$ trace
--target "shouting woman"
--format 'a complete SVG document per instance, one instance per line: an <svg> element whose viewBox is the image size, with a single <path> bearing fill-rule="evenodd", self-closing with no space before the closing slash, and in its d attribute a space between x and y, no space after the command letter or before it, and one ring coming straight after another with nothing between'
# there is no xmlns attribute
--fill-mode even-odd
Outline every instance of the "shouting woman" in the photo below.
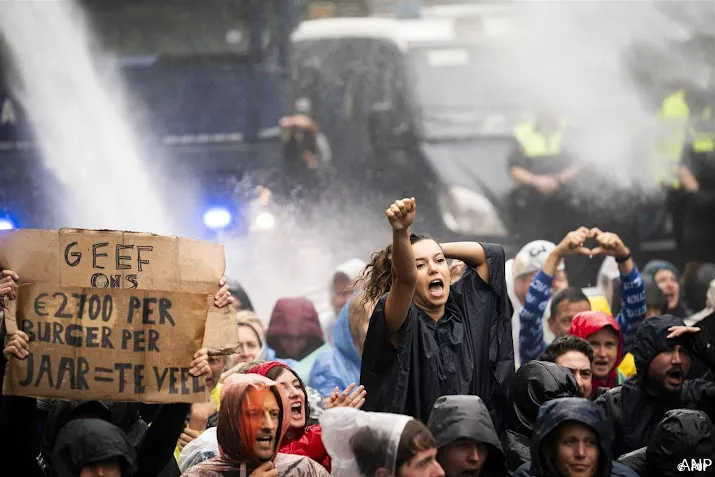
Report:
<svg viewBox="0 0 715 477"><path fill-rule="evenodd" d="M415 218L416 208L415 199L397 200L385 213L393 231L392 245L374 255L364 272L366 301L378 301L369 325L365 343L361 372L361 382L367 392L364 408L368 410L410 415L426 423L436 399L444 395L479 395L486 404L498 431L503 430L507 401L507 390L514 371L510 315L504 273L504 252L502 246L469 242L440 244L427 236L410 234L409 229ZM466 268L461 278L452 286L448 259L458 259L465 263Z"/></svg>

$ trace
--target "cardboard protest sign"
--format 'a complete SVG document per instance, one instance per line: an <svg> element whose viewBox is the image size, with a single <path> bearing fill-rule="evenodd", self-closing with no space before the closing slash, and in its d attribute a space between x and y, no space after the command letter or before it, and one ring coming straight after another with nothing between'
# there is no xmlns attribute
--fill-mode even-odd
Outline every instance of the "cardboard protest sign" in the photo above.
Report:
<svg viewBox="0 0 715 477"><path fill-rule="evenodd" d="M193 378L188 372L195 351L204 346L215 350L230 349L237 343L235 316L230 308L218 309L212 303L225 267L223 247L217 244L139 233L64 229L59 231L17 230L0 233L0 266L18 272L20 283L17 300L6 300L5 324L9 333L19 328L29 335L31 355L25 360L12 359L7 365L4 393L43 397L154 402L202 402L207 398L203 378Z"/></svg>

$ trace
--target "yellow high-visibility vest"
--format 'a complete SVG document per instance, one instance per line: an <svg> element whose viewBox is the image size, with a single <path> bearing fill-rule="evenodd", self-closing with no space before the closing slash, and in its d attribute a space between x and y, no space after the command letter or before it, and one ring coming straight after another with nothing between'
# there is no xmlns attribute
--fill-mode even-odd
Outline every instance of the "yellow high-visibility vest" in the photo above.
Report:
<svg viewBox="0 0 715 477"><path fill-rule="evenodd" d="M715 148L715 143L714 139L715 131L715 123L711 114L711 110L707 108L696 118L691 117L688 129L689 139L692 147L695 152L712 152Z"/></svg>
<svg viewBox="0 0 715 477"><path fill-rule="evenodd" d="M685 100L685 91L681 90L665 98L658 112L658 127L654 153L657 163L655 175L655 179L658 184L679 188L678 170L686 140L688 122L690 115L690 109Z"/></svg>
<svg viewBox="0 0 715 477"><path fill-rule="evenodd" d="M685 147L689 140L695 152L705 152L714 150L713 134L715 133L710 108L706 109L696 117L692 116L690 108L685 99L685 90L680 90L665 98L657 114L659 125L654 151L655 159L658 163L656 169L656 182L663 185L668 185L675 188L679 188L678 170Z"/></svg>
<svg viewBox="0 0 715 477"><path fill-rule="evenodd" d="M521 125L516 128L514 135L526 156L532 158L537 158L554 156L560 153L564 136L565 128L563 124L558 131L548 135L536 131L533 123L529 122Z"/></svg>

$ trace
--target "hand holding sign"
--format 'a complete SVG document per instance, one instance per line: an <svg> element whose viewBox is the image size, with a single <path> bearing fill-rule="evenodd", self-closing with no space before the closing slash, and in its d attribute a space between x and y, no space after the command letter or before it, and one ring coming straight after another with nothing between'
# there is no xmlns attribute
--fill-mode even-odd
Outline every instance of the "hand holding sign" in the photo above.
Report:
<svg viewBox="0 0 715 477"><path fill-rule="evenodd" d="M206 402L211 367L207 350L232 348L237 341L235 315L228 305L235 303L223 277L225 262L222 246L185 239L130 232L63 229L59 231L15 230L0 234L0 261L8 270L0 273L0 297L13 299L5 309L5 323L8 330L4 353L9 359L4 382L3 394L66 399L111 400L142 402ZM25 283L17 284L20 275Z"/></svg>
<svg viewBox="0 0 715 477"><path fill-rule="evenodd" d="M203 348L194 354L194 359L191 363L189 372L192 376L201 377L206 377L211 376L211 369L209 363L209 354L207 349Z"/></svg>
<svg viewBox="0 0 715 477"><path fill-rule="evenodd" d="M2 278L0 281L0 297L8 296L11 299L15 299L17 292L17 285L16 281L20 281L18 275L14 271L8 270L3 270L1 274Z"/></svg>
<svg viewBox="0 0 715 477"><path fill-rule="evenodd" d="M228 286L226 277L222 277L219 283L220 288L219 292L215 296L215 306L221 308L231 304L235 303L235 298L231 294L229 286Z"/></svg>
<svg viewBox="0 0 715 477"><path fill-rule="evenodd" d="M27 335L23 331L18 330L13 334L7 336L11 337L3 351L4 358L9 361L13 357L21 360L26 359L29 354L29 340Z"/></svg>

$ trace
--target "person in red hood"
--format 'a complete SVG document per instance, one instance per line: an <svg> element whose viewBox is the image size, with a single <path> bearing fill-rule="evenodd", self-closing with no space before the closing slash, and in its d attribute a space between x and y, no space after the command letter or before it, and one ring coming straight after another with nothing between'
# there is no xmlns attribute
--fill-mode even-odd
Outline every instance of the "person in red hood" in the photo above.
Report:
<svg viewBox="0 0 715 477"><path fill-rule="evenodd" d="M304 477L325 477L329 475L321 466L306 457L295 455L287 455L279 451L279 444L290 428L289 410L290 402L286 393L274 382L262 376L250 375L231 375L224 384L221 397L222 405L219 411L219 418L216 433L219 449L219 456L209 459L190 468L181 475L185 477L214 477L239 475L252 477L279 476Z"/></svg>
<svg viewBox="0 0 715 477"><path fill-rule="evenodd" d="M278 300L273 309L268 329L266 334L268 347L275 351L275 358L282 359L289 359L300 361L325 343L318 314L312 302L305 298L283 298Z"/></svg>
<svg viewBox="0 0 715 477"><path fill-rule="evenodd" d="M620 327L612 315L603 312L591 311L578 313L573 319L568 334L577 336L587 341L592 346L594 355L592 366L592 395L600 388L612 388L623 383L626 378L618 371L617 367L622 358L622 343Z"/></svg>
<svg viewBox="0 0 715 477"><path fill-rule="evenodd" d="M310 413L303 381L285 364L275 361L270 361L250 369L248 373L258 374L274 381L282 387L288 397L290 411L290 426L279 445L281 453L307 456L322 465L330 472L331 466L331 460L322 441L320 425L306 426L306 418Z"/></svg>

